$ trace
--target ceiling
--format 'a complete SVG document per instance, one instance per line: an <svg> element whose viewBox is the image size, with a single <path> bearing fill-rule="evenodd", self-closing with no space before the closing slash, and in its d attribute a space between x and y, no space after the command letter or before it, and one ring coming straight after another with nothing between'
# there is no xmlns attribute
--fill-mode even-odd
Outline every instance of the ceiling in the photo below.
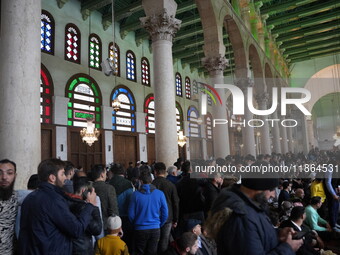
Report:
<svg viewBox="0 0 340 255"><path fill-rule="evenodd" d="M267 27L276 41L288 64L294 63L340 52L340 0L252 0L258 13L266 23ZM175 0L178 5L177 9L176 18L182 20L181 27L174 38L173 53L175 59L181 59L183 64L190 64L190 68L198 68L199 71L205 71L201 64L201 58L204 57L202 47L204 43L202 26L196 5L194 0ZM141 27L139 18L146 16L142 7L142 0L115 0L115 21L119 22L121 34L123 36L134 30L137 44L141 43L144 39L148 39L148 33ZM81 0L82 11L98 11L102 13L103 24L111 22L111 6L112 0ZM225 70L225 75L230 74L234 68L233 51L226 34L223 39L226 46L226 57L230 60L231 66Z"/></svg>

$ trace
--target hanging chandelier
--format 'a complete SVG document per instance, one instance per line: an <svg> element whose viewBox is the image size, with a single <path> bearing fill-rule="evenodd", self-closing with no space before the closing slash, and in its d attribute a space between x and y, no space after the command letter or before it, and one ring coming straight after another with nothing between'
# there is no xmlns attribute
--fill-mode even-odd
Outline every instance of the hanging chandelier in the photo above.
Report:
<svg viewBox="0 0 340 255"><path fill-rule="evenodd" d="M118 98L118 97L114 99L112 103L113 110L116 112L119 111L120 107L121 107L121 103Z"/></svg>
<svg viewBox="0 0 340 255"><path fill-rule="evenodd" d="M178 133L178 144L181 148L182 147L186 144L187 137L185 136L184 135L182 130L181 129Z"/></svg>
<svg viewBox="0 0 340 255"><path fill-rule="evenodd" d="M80 132L80 136L82 137L83 142L86 142L90 147L96 141L97 141L100 134L100 131L95 128L95 124L93 122L94 119L92 118L88 118L87 121L87 127L82 129Z"/></svg>

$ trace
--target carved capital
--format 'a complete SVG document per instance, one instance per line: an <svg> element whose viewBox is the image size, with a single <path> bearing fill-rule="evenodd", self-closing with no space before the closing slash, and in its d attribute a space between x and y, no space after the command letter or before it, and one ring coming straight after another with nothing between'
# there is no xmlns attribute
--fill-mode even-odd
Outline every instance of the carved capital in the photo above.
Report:
<svg viewBox="0 0 340 255"><path fill-rule="evenodd" d="M223 56L218 56L220 57L210 57L202 58L202 63L205 68L210 72L217 71L224 71L224 70L228 65L229 67L229 60L227 59Z"/></svg>
<svg viewBox="0 0 340 255"><path fill-rule="evenodd" d="M141 24L146 30L150 35L153 42L155 41L162 40L167 40L171 42L175 36L176 32L180 29L181 21L168 14L166 9L163 9L163 13L159 14L156 14L149 17L144 17L140 18Z"/></svg>
<svg viewBox="0 0 340 255"><path fill-rule="evenodd" d="M65 5L65 3L69 2L67 1L69 0L57 0L57 4L60 9Z"/></svg>

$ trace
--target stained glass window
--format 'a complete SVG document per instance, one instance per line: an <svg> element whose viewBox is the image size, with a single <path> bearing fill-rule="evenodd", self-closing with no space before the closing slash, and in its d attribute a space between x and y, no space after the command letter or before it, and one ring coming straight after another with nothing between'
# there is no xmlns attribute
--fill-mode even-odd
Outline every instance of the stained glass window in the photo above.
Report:
<svg viewBox="0 0 340 255"><path fill-rule="evenodd" d="M40 122L44 124L52 124L52 106L53 86L52 79L48 71L45 66L42 65L41 68L40 90Z"/></svg>
<svg viewBox="0 0 340 255"><path fill-rule="evenodd" d="M212 117L210 113L207 113L206 118L206 138L210 140L213 138L212 120Z"/></svg>
<svg viewBox="0 0 340 255"><path fill-rule="evenodd" d="M177 133L180 130L184 131L183 128L183 112L182 108L178 102L176 102L176 119L177 129Z"/></svg>
<svg viewBox="0 0 340 255"><path fill-rule="evenodd" d="M191 99L191 86L190 79L191 78L187 77L185 79L185 89L186 97L187 99Z"/></svg>
<svg viewBox="0 0 340 255"><path fill-rule="evenodd" d="M189 124L189 136L192 137L200 137L200 126L198 122L199 114L197 108L193 106L190 106L188 110L188 116L187 116Z"/></svg>
<svg viewBox="0 0 340 255"><path fill-rule="evenodd" d="M119 76L120 76L120 52L119 48L117 44L116 43L114 48L113 46L113 42L112 41L109 45L109 59L113 62L114 68L114 75Z"/></svg>
<svg viewBox="0 0 340 255"><path fill-rule="evenodd" d="M98 84L91 77L84 74L72 76L69 80L66 87L66 95L70 100L68 104L68 126L87 127L87 118L93 118L96 128L101 128L101 107L102 103L101 94Z"/></svg>
<svg viewBox="0 0 340 255"><path fill-rule="evenodd" d="M101 59L102 51L102 46L101 41L98 35L94 34L91 34L89 37L89 67L94 69L101 70L101 65L100 65L102 61Z"/></svg>
<svg viewBox="0 0 340 255"><path fill-rule="evenodd" d="M41 51L47 53L54 55L54 41L55 25L53 17L50 13L44 10L43 9L41 16Z"/></svg>
<svg viewBox="0 0 340 255"><path fill-rule="evenodd" d="M180 74L178 73L177 72L175 76L176 90L176 95L178 96L182 96L182 79Z"/></svg>
<svg viewBox="0 0 340 255"><path fill-rule="evenodd" d="M145 124L146 126L146 133L150 134L154 134L155 132L155 111L154 98L153 94L150 94L148 97L147 95L144 106L144 111L146 114L146 120Z"/></svg>
<svg viewBox="0 0 340 255"><path fill-rule="evenodd" d="M198 85L196 80L193 80L193 94L198 94Z"/></svg>
<svg viewBox="0 0 340 255"><path fill-rule="evenodd" d="M126 54L126 75L128 80L136 81L136 67L135 56L133 52L129 50Z"/></svg>
<svg viewBox="0 0 340 255"><path fill-rule="evenodd" d="M79 64L80 64L81 48L80 49L81 43L80 37L81 38L80 32L77 26L73 24L67 24L65 28L65 60Z"/></svg>
<svg viewBox="0 0 340 255"><path fill-rule="evenodd" d="M117 112L113 111L112 112L112 130L136 132L136 118L135 113L136 109L135 100L131 91L126 87L122 86L117 86L113 91L111 98L111 106L113 101L113 99L114 101L117 97L120 102L121 103L120 108Z"/></svg>
<svg viewBox="0 0 340 255"><path fill-rule="evenodd" d="M142 85L150 86L150 67L149 62L147 58L143 57L141 61L141 65Z"/></svg>
<svg viewBox="0 0 340 255"><path fill-rule="evenodd" d="M211 107L212 103L212 99L210 95L208 93L207 97L207 101L208 105L210 105ZM211 90L209 89L208 90L211 94Z"/></svg>

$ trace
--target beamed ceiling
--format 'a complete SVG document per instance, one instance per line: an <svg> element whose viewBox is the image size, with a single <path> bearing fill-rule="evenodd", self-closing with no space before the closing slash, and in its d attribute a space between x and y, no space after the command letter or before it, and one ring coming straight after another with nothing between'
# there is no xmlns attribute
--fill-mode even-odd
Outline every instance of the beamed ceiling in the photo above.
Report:
<svg viewBox="0 0 340 255"><path fill-rule="evenodd" d="M257 11L265 22L267 27L289 65L294 63L340 52L340 0L252 0L255 6ZM174 58L181 59L183 64L189 64L193 68L197 68L201 71L204 71L201 65L201 58L204 56L202 47L204 43L202 26L199 14L194 0L176 0L178 5L177 9L176 18L182 20L182 24L174 39L173 50ZM134 31L137 45L148 38L148 33L141 27L139 18L146 16L142 7L142 0L114 0L115 21L120 23L120 32L123 37L129 32ZM112 20L111 13L111 6L112 0L81 0L82 12L85 17L90 13L96 10L102 13L102 20L103 24L111 24ZM233 68L233 50L225 33L224 40L226 48L226 56L230 61L231 65L225 74L232 72Z"/></svg>

